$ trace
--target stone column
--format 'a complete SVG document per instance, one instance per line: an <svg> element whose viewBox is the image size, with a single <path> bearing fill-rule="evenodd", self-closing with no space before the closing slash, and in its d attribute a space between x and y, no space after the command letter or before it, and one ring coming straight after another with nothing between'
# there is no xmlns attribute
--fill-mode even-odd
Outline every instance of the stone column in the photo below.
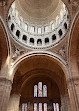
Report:
<svg viewBox="0 0 79 111"><path fill-rule="evenodd" d="M21 95L17 94L13 93L15 94L11 94L11 96L9 100L7 111L19 111L19 108L20 96Z"/></svg>
<svg viewBox="0 0 79 111"><path fill-rule="evenodd" d="M79 107L78 100L76 92L74 85L74 83L71 83L71 79L68 84L68 90L70 102L72 111L79 111Z"/></svg>
<svg viewBox="0 0 79 111"><path fill-rule="evenodd" d="M61 96L61 111L67 111L67 107L65 110L66 103L65 105L65 97L63 96Z"/></svg>
<svg viewBox="0 0 79 111"><path fill-rule="evenodd" d="M71 103L72 103L72 111L79 111L79 67L78 67L78 63L77 62L79 61L77 59L75 56L74 57L73 56L71 57L70 68L69 68L69 71L70 71L70 77L68 81L69 94L70 93ZM72 94L71 94L72 93ZM74 99L73 98L74 98ZM73 100L72 100L73 99ZM73 110L74 109L74 110Z"/></svg>
<svg viewBox="0 0 79 111"><path fill-rule="evenodd" d="M7 111L7 107L8 103L11 90L12 82L9 80L5 78L0 78L0 111Z"/></svg>
<svg viewBox="0 0 79 111"><path fill-rule="evenodd" d="M19 84L16 83L18 82L14 82L13 84L11 93L10 98L8 104L7 111L19 111L19 107L20 99L20 91L21 85Z"/></svg>
<svg viewBox="0 0 79 111"><path fill-rule="evenodd" d="M70 103L69 99L68 94L64 94L64 96L61 96L61 111L71 111Z"/></svg>

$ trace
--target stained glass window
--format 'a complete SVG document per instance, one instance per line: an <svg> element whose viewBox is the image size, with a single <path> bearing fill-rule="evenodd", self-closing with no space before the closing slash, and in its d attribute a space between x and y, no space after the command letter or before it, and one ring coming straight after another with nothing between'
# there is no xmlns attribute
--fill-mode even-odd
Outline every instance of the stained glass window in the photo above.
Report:
<svg viewBox="0 0 79 111"><path fill-rule="evenodd" d="M47 103L44 103L44 111L47 111Z"/></svg>
<svg viewBox="0 0 79 111"><path fill-rule="evenodd" d="M42 111L42 103L39 103L39 111Z"/></svg>
<svg viewBox="0 0 79 111"><path fill-rule="evenodd" d="M59 104L57 103L53 103L54 111L59 111Z"/></svg>
<svg viewBox="0 0 79 111"><path fill-rule="evenodd" d="M27 104L22 104L22 111L27 111Z"/></svg>
<svg viewBox="0 0 79 111"><path fill-rule="evenodd" d="M25 105L23 103L22 105L22 111L24 111L24 109Z"/></svg>
<svg viewBox="0 0 79 111"><path fill-rule="evenodd" d="M53 105L54 111L56 111L56 106L54 102Z"/></svg>
<svg viewBox="0 0 79 111"><path fill-rule="evenodd" d="M34 97L37 97L37 85L35 85L34 88Z"/></svg>
<svg viewBox="0 0 79 111"><path fill-rule="evenodd" d="M34 85L34 97L47 97L47 86L42 84L42 82L39 82L37 87L37 85Z"/></svg>
<svg viewBox="0 0 79 111"><path fill-rule="evenodd" d="M47 97L47 86L45 85L43 85L43 97Z"/></svg>
<svg viewBox="0 0 79 111"><path fill-rule="evenodd" d="M38 85L38 97L42 97L42 82L39 82Z"/></svg>
<svg viewBox="0 0 79 111"><path fill-rule="evenodd" d="M60 104L56 103L56 107L57 111L59 111L59 105Z"/></svg>
<svg viewBox="0 0 79 111"><path fill-rule="evenodd" d="M37 103L34 103L34 111L37 111Z"/></svg>

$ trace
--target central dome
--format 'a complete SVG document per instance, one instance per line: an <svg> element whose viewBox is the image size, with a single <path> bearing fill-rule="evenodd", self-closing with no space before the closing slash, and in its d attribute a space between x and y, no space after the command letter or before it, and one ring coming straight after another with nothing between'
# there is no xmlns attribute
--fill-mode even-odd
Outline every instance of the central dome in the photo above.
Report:
<svg viewBox="0 0 79 111"><path fill-rule="evenodd" d="M28 5L30 8L35 9L42 9L46 8L51 5L54 0L18 0L24 5ZM24 1L24 2L23 3L23 1Z"/></svg>
<svg viewBox="0 0 79 111"><path fill-rule="evenodd" d="M50 18L56 17L58 14L60 10L61 8L62 10L62 1L60 0L17 0L15 1L16 7L22 17L26 19L26 21L29 21L27 22L31 21L32 23L37 22L43 21L41 22L46 21L47 23L46 18L48 20ZM21 9L23 10L20 10Z"/></svg>
<svg viewBox="0 0 79 111"><path fill-rule="evenodd" d="M12 5L9 11L8 18L8 23L10 30L11 28L11 32L13 35L12 37L20 43L27 47L35 49L39 48L40 49L48 48L53 46L57 44L65 35L67 31L69 24L69 18L68 11L64 3L60 0L16 0Z"/></svg>

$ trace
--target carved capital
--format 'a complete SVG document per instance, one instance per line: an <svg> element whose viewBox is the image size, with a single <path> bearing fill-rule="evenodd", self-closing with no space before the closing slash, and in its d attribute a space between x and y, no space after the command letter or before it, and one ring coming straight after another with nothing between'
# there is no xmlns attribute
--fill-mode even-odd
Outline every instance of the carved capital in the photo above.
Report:
<svg viewBox="0 0 79 111"><path fill-rule="evenodd" d="M18 47L12 43L11 45L12 51L12 59L14 62L17 58L27 52L25 51L27 50L21 49L23 48Z"/></svg>
<svg viewBox="0 0 79 111"><path fill-rule="evenodd" d="M12 81L8 79L0 77L0 83L7 85L12 85Z"/></svg>
<svg viewBox="0 0 79 111"><path fill-rule="evenodd" d="M57 48L56 54L58 54L61 58L67 62L67 46L66 45L62 45L58 50Z"/></svg>

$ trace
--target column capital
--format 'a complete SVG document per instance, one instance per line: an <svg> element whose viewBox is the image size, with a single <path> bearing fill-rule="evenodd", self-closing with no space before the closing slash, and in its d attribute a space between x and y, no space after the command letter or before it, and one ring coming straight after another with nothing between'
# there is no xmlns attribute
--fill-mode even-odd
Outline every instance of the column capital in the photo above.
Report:
<svg viewBox="0 0 79 111"><path fill-rule="evenodd" d="M2 77L0 77L0 82L7 84L8 84L12 85L12 81L6 78Z"/></svg>

